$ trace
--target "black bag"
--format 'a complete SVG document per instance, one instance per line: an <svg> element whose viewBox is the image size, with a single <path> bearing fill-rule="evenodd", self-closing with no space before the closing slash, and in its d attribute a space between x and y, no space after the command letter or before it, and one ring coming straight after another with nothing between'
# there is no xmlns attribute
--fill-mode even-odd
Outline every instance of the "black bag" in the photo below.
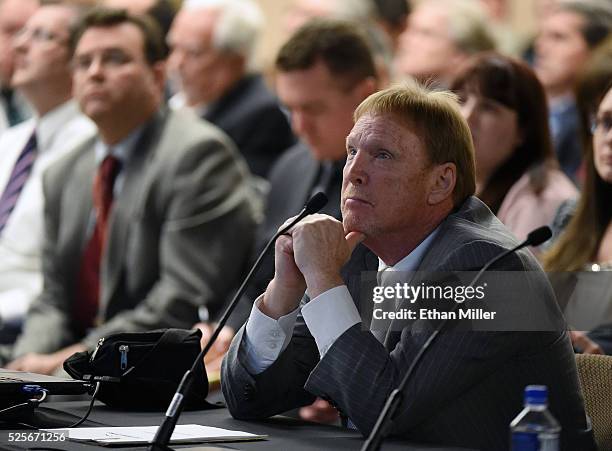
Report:
<svg viewBox="0 0 612 451"><path fill-rule="evenodd" d="M66 372L75 379L102 383L97 398L112 408L147 410L166 410L184 374L191 366L200 351L200 340L202 335L200 330L167 329L147 332L129 333L119 333L100 339L94 352L79 352L68 358L63 365ZM208 392L208 382L202 360L200 361L190 391L184 402L185 408L198 409L212 406L205 401Z"/></svg>

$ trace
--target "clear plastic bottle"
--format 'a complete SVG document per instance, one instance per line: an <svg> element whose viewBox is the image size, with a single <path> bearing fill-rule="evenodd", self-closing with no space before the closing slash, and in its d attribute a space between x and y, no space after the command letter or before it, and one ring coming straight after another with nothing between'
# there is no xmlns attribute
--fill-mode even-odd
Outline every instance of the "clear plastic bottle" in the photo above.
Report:
<svg viewBox="0 0 612 451"><path fill-rule="evenodd" d="M559 424L552 414L548 410L548 391L546 386L538 385L530 385L525 388L524 397L524 408L514 420L510 423L511 435L511 451L558 451L560 448L560 433L561 429Z"/></svg>

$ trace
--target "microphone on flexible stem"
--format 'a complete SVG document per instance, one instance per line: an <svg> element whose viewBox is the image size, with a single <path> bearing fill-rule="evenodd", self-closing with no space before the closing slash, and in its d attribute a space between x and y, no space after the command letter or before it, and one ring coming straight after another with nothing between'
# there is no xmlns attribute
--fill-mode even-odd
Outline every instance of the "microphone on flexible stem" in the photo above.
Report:
<svg viewBox="0 0 612 451"><path fill-rule="evenodd" d="M279 236L285 233L306 216L320 211L327 203L327 197L323 192L319 192L310 198L299 214L289 224L278 231L268 242L261 253L223 314L218 324L204 348L199 353L190 369L186 371L166 412L164 420L157 430L148 451L168 451L172 449L167 446L183 408L183 402L189 391L199 363L208 353L239 301L252 277L259 267L265 255Z"/></svg>
<svg viewBox="0 0 612 451"><path fill-rule="evenodd" d="M367 439L361 449L361 451L379 451L383 441L390 431L395 416L403 400L403 392L422 357L448 322L448 319L444 319L440 324L432 333L427 340L422 346L398 386L392 391L379 415L375 424ZM486 263L480 270L472 280L468 286L471 287L478 281L484 272L490 268L493 264L507 256L527 246L537 246L551 238L552 234L551 229L547 226L542 226L530 232L525 240L513 248L506 251L498 255ZM460 304L456 303L450 311L456 310Z"/></svg>

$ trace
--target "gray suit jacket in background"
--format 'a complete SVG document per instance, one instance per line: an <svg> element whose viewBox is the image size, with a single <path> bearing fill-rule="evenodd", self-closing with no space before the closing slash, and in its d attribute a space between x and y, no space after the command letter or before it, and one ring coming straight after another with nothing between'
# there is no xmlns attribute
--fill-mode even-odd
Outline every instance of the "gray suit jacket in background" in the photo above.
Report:
<svg viewBox="0 0 612 451"><path fill-rule="evenodd" d="M161 110L146 126L127 163L122 169L123 185L113 204L107 237L107 247L101 266L99 325L83 335L73 320L76 280L83 250L91 234L92 182L96 169L94 153L95 138L86 143L67 159L49 169L44 178L46 235L43 256L44 290L28 313L23 332L14 349L15 357L28 352L48 353L80 341L89 346L95 345L99 338L118 332L139 331L170 327L189 328L198 320L198 308L205 305L213 316L218 313L244 271L253 239L255 222L253 195L246 166L228 138L218 129L195 118L186 117L178 113Z"/></svg>
<svg viewBox="0 0 612 451"><path fill-rule="evenodd" d="M407 387L403 404L391 433L416 441L500 451L509 448L509 422L521 411L523 388L529 384L548 384L551 409L563 428L563 450L589 449L593 443L591 434L580 435L587 428L572 349L566 332L462 332L454 330L443 332L425 355ZM273 365L257 376L249 374L241 360L240 346L244 328L236 335L222 368L222 388L232 415L243 420L263 418L311 403L317 395L328 400L353 422L364 435L370 432L389 394L397 385L430 333L415 333L409 328L388 332L383 344L358 323L340 336L321 359L314 341L300 314L290 344ZM442 222L436 237L421 261L419 271L465 271L480 268L490 259L516 244L513 237L481 201L472 197ZM366 263L367 254L363 248L358 248L345 269L344 278L359 309L360 270L376 270ZM493 269L542 271L529 251L523 250L500 261ZM553 294L542 272L538 278L541 292L554 303Z"/></svg>
<svg viewBox="0 0 612 451"><path fill-rule="evenodd" d="M253 257L253 263L258 255L284 222L289 218L298 214L311 196L313 188L320 176L321 162L315 160L310 149L303 143L299 142L283 154L273 167L269 174L270 188L267 196L263 222L257 227ZM249 316L253 302L266 288L274 274L274 252L270 251L264 257L258 270L252 279L236 310L228 322L235 330L239 329ZM340 201L342 178L342 169L337 169L330 182L327 192L328 202L320 212L341 220Z"/></svg>

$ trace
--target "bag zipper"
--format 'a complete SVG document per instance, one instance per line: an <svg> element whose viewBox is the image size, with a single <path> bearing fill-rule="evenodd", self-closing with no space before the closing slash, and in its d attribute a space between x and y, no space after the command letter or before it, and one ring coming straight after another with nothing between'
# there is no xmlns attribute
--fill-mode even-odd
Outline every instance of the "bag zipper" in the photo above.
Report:
<svg viewBox="0 0 612 451"><path fill-rule="evenodd" d="M91 364L93 362L98 351L103 344L105 340L105 338L103 337L99 339L96 347L91 355L89 360Z"/></svg>
<svg viewBox="0 0 612 451"><path fill-rule="evenodd" d="M127 367L128 362L127 355L129 351L129 346L127 345L120 345L118 349L120 353L120 368L124 371Z"/></svg>

